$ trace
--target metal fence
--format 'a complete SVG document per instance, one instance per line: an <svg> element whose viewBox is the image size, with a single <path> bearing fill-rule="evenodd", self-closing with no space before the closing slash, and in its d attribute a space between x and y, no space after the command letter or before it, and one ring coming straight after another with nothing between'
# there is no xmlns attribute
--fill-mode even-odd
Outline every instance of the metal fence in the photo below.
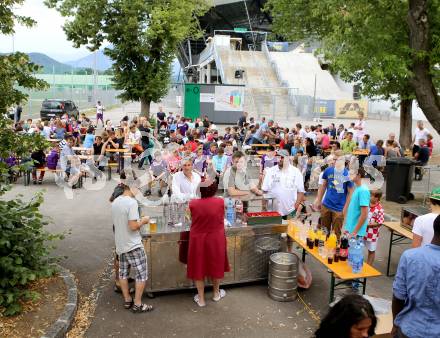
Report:
<svg viewBox="0 0 440 338"><path fill-rule="evenodd" d="M111 77L102 75L92 76L94 75L62 75L38 74L35 76L49 83L49 88L43 91L39 91L22 89L22 91L28 95L28 100L23 106L23 118L38 118L42 103L46 99L57 99L72 100L81 110L91 108L95 106L97 101L101 101L104 106L118 105L122 102L117 98L120 92L112 87Z"/></svg>

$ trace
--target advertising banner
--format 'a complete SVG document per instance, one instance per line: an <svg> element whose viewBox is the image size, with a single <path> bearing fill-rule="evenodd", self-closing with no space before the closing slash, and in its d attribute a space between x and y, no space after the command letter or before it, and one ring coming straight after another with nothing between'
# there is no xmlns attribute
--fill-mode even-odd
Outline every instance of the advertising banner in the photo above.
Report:
<svg viewBox="0 0 440 338"><path fill-rule="evenodd" d="M315 103L315 112L314 116L318 116L320 118L334 118L335 116L335 100L325 100L317 99Z"/></svg>
<svg viewBox="0 0 440 338"><path fill-rule="evenodd" d="M358 119L358 112L363 112L366 119L368 111L368 100L336 100L336 118L345 118Z"/></svg>
<svg viewBox="0 0 440 338"><path fill-rule="evenodd" d="M244 87L240 86L215 86L215 102L214 111L243 111L244 97Z"/></svg>

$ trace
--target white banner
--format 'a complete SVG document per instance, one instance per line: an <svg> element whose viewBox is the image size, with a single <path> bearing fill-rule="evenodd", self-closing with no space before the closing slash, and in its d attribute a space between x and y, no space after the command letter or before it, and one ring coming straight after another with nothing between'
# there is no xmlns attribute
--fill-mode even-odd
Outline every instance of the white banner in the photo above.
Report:
<svg viewBox="0 0 440 338"><path fill-rule="evenodd" d="M215 86L215 102L214 111L243 111L244 95L244 87L240 86Z"/></svg>
<svg viewBox="0 0 440 338"><path fill-rule="evenodd" d="M200 102L209 103L215 103L215 94L213 93L200 93Z"/></svg>

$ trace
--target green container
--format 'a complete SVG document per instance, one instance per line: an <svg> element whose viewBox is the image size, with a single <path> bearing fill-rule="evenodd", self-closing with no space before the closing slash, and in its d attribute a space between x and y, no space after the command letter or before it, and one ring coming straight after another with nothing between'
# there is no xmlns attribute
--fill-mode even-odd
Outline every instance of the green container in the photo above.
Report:
<svg viewBox="0 0 440 338"><path fill-rule="evenodd" d="M247 220L247 224L250 225L257 225L276 224L282 224L282 217L280 216L270 216L266 217L249 217Z"/></svg>

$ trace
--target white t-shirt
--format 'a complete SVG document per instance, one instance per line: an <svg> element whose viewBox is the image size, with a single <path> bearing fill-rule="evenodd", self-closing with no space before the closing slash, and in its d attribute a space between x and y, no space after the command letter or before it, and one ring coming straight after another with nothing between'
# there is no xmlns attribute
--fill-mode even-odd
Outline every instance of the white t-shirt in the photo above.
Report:
<svg viewBox="0 0 440 338"><path fill-rule="evenodd" d="M311 138L313 141L315 145L316 143L317 136L315 132L311 131L307 133L307 138Z"/></svg>
<svg viewBox="0 0 440 338"><path fill-rule="evenodd" d="M431 243L432 240L434 235L434 230L433 225L434 221L438 215L434 213L430 213L425 215L420 216L415 219L412 231L413 233L422 237L422 241L421 246L423 246Z"/></svg>
<svg viewBox="0 0 440 338"><path fill-rule="evenodd" d="M262 185L262 190L270 193L276 199L277 211L283 216L290 214L294 210L298 192L304 192L304 186L303 177L300 171L295 167L291 165L285 170L281 169L277 165L270 168L267 168Z"/></svg>
<svg viewBox="0 0 440 338"><path fill-rule="evenodd" d="M426 143L427 140L427 137L429 133L429 130L427 128L423 128L421 131L418 127L415 130L414 134L415 136L415 144L418 145L420 139L424 139Z"/></svg>
<svg viewBox="0 0 440 338"><path fill-rule="evenodd" d="M363 129L355 129L354 132L354 137L357 138L361 138L366 134L365 125L365 120L359 120L355 123L355 127L359 127Z"/></svg>
<svg viewBox="0 0 440 338"><path fill-rule="evenodd" d="M181 201L187 201L193 198L197 198L197 193L198 187L201 181L200 175L192 171L192 179L191 181L184 175L183 170L174 174L172 180L172 198Z"/></svg>
<svg viewBox="0 0 440 338"><path fill-rule="evenodd" d="M102 105L97 105L96 108L96 112L97 114L101 114L102 115L104 111L104 106Z"/></svg>
<svg viewBox="0 0 440 338"><path fill-rule="evenodd" d="M122 195L115 199L112 204L112 218L115 229L115 239L116 251L118 255L129 252L137 248L143 247L142 244L142 239L139 231L134 231L129 228L128 221L134 220L135 221L139 220L138 202L134 198Z"/></svg>
<svg viewBox="0 0 440 338"><path fill-rule="evenodd" d="M137 128L136 130L133 134L133 132L129 132L128 138L131 143L136 143L136 144L140 142L141 136L142 136L140 131Z"/></svg>

